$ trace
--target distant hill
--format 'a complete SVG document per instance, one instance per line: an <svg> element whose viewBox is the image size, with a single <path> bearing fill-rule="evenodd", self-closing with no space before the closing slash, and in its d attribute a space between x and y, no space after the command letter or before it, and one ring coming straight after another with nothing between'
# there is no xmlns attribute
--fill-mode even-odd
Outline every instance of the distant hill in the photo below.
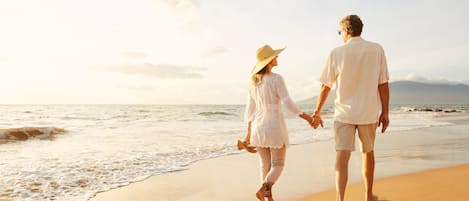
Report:
<svg viewBox="0 0 469 201"><path fill-rule="evenodd" d="M396 104L469 104L469 86L464 84L430 84L417 82L407 81L398 81L390 84L391 96L391 103Z"/></svg>
<svg viewBox="0 0 469 201"><path fill-rule="evenodd" d="M398 81L390 83L391 100L391 104L469 104L469 85L461 84L435 84L424 83L409 81ZM298 104L315 104L317 96L299 101ZM334 96L332 91L328 98L327 104L333 104Z"/></svg>
<svg viewBox="0 0 469 201"><path fill-rule="evenodd" d="M295 103L300 104L311 104L315 105L317 100L317 96L314 96L314 97L301 100ZM326 102L326 104L333 104L334 98L335 98L334 93L336 92L332 91L331 91Z"/></svg>

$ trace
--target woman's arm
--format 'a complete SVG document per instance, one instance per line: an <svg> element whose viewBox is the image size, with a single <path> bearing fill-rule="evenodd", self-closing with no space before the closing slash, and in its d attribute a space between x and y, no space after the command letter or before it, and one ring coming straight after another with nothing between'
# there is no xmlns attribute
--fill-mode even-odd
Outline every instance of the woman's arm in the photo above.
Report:
<svg viewBox="0 0 469 201"><path fill-rule="evenodd" d="M251 91L249 91L248 98L244 115L244 118L245 122L252 122L254 117L255 109L255 105L256 105L254 100L251 94Z"/></svg>
<svg viewBox="0 0 469 201"><path fill-rule="evenodd" d="M313 120L313 118L308 114L304 112L303 112L298 116L301 118L305 120L311 125Z"/></svg>
<svg viewBox="0 0 469 201"><path fill-rule="evenodd" d="M309 124L312 120L311 116L310 116L306 113L301 111L293 101L290 97L284 81L282 77L280 75L278 85L279 83L278 89L278 93L280 98L286 109L293 113L297 115L301 118L307 121L308 121Z"/></svg>
<svg viewBox="0 0 469 201"><path fill-rule="evenodd" d="M249 143L250 143L251 129L251 121L248 122L246 137L245 135L245 141Z"/></svg>
<svg viewBox="0 0 469 201"><path fill-rule="evenodd" d="M254 118L255 108L255 102L251 95L251 91L249 91L247 104L246 107L244 117L245 122L247 122L248 123L246 135L244 140L249 143L250 143L251 129L251 125Z"/></svg>
<svg viewBox="0 0 469 201"><path fill-rule="evenodd" d="M287 110L292 113L296 115L300 115L302 113L301 111L292 100L289 95L286 85L282 77L279 75L277 83L277 92L279 97L281 101L284 105Z"/></svg>

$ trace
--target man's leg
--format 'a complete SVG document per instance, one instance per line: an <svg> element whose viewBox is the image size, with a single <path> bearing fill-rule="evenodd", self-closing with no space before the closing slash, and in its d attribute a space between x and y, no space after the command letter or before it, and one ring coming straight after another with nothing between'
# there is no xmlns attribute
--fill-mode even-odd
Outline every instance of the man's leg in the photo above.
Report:
<svg viewBox="0 0 469 201"><path fill-rule="evenodd" d="M344 197L348 178L348 165L351 154L351 151L355 150L355 139L356 125L353 125L335 121L334 124L335 141L336 155L336 167L335 165L336 173L336 201L344 201Z"/></svg>
<svg viewBox="0 0 469 201"><path fill-rule="evenodd" d="M362 171L363 169L363 173L365 188L365 200L368 201L374 201L373 198L373 184L374 176L375 162L374 151L370 151L372 152L362 153L363 166Z"/></svg>
<svg viewBox="0 0 469 201"><path fill-rule="evenodd" d="M344 197L348 178L348 163L350 158L351 152L352 151L344 150L339 150L336 153L336 201L344 201Z"/></svg>
<svg viewBox="0 0 469 201"><path fill-rule="evenodd" d="M377 124L369 124L367 125L358 125L358 133L360 140L362 155L362 171L364 180L365 188L365 201L375 201L373 194L373 185L375 165L374 146Z"/></svg>

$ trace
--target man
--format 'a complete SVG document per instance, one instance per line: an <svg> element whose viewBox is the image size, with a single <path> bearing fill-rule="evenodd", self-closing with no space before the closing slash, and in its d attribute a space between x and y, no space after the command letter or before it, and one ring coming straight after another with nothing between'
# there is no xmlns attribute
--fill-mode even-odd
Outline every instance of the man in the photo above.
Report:
<svg viewBox="0 0 469 201"><path fill-rule="evenodd" d="M389 89L388 84L389 76L384 51L379 44L367 41L360 37L363 26L361 19L356 15L348 15L341 20L339 33L345 44L334 49L330 54L326 65L322 73L320 80L322 84L313 116L312 126L316 129L319 125L323 126L321 115L321 110L334 83L337 85L334 111L334 126L336 153L336 201L343 201L348 177L348 164L351 152L355 150L355 133L357 129L362 153L363 168L362 166L365 187L365 201L376 201L372 193L375 161L374 152L374 144L377 125L382 125L381 133L385 132L389 124ZM381 114L378 113L381 105Z"/></svg>

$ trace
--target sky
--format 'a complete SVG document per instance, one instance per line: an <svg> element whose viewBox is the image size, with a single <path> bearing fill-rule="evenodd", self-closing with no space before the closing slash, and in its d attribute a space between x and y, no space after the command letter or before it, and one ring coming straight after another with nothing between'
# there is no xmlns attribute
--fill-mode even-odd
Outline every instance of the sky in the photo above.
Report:
<svg viewBox="0 0 469 201"><path fill-rule="evenodd" d="M249 83L249 73L256 61L256 49L267 43L274 48L287 47L278 58L279 65L273 71L283 75L292 98L298 101L317 95L320 85L318 80L328 55L332 49L343 43L337 33L339 20L346 15L359 14L364 24L362 38L381 44L385 50L391 81L408 80L427 82L469 83L469 25L465 13L469 8L469 1L428 1L323 0L118 0L0 0L0 94L0 104L245 104Z"/></svg>

